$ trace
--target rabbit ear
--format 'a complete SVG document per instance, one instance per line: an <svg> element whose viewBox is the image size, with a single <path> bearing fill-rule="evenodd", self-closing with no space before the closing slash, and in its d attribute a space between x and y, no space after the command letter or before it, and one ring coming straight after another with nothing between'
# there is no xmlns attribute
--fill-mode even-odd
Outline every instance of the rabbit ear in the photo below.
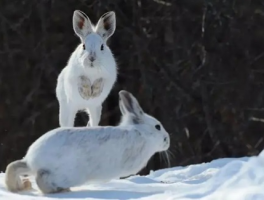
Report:
<svg viewBox="0 0 264 200"><path fill-rule="evenodd" d="M137 119L137 121L140 121L144 113L138 102L134 96L130 93L124 90L121 90L119 93L120 101L119 106L123 108L120 108L120 109L122 113L130 113L134 115Z"/></svg>
<svg viewBox="0 0 264 200"><path fill-rule="evenodd" d="M111 11L102 15L98 22L96 26L96 32L105 40L107 40L114 32L116 28L116 21L115 12Z"/></svg>
<svg viewBox="0 0 264 200"><path fill-rule="evenodd" d="M82 39L84 39L86 36L92 32L92 25L90 20L87 15L83 12L79 10L75 10L73 16L73 28L76 34Z"/></svg>
<svg viewBox="0 0 264 200"><path fill-rule="evenodd" d="M122 114L123 115L125 115L126 112L122 102L120 97L119 100L119 107Z"/></svg>

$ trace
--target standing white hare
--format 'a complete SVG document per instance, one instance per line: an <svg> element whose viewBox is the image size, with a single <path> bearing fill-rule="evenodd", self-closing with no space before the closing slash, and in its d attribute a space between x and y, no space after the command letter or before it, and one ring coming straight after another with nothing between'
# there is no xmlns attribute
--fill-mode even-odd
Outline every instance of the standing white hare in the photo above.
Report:
<svg viewBox="0 0 264 200"><path fill-rule="evenodd" d="M138 102L131 93L123 90L119 92L119 104L122 115L121 123L115 127L109 126L103 127L99 126L95 127L62 127L49 131L34 142L29 148L26 155L22 160L14 161L7 166L5 180L6 186L9 191L16 192L30 188L31 184L27 179L21 180L20 176L33 174L36 178L36 182L40 190L44 193L53 193L65 191L69 191L69 188L87 183L97 183L109 181L112 179L129 176L137 173L146 165L148 161L156 152L160 152L168 150L170 143L170 139L169 135L158 120L143 112Z"/></svg>
<svg viewBox="0 0 264 200"><path fill-rule="evenodd" d="M58 77L56 90L56 94L59 104L59 122L61 127L73 127L76 113L80 110L86 110L89 115L89 121L86 126L97 126L100 121L102 108L102 104L109 94L117 78L117 70L116 63L111 51L106 42L110 36L114 33L116 26L116 21L115 14L113 11L103 14L94 28L89 18L82 11L76 10L73 15L73 28L75 32L81 40L81 42L72 54L69 59L67 66L63 69Z"/></svg>

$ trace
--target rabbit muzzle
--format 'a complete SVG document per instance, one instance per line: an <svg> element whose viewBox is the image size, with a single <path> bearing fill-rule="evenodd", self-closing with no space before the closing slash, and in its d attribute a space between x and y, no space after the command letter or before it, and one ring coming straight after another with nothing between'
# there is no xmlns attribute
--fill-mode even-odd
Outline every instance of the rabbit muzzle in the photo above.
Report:
<svg viewBox="0 0 264 200"><path fill-rule="evenodd" d="M164 152L165 151L169 149L170 145L170 137L168 136L164 136L163 143L164 150L163 148Z"/></svg>
<svg viewBox="0 0 264 200"><path fill-rule="evenodd" d="M95 52L92 52L88 54L88 58L92 64L96 59L96 55Z"/></svg>
<svg viewBox="0 0 264 200"><path fill-rule="evenodd" d="M89 53L86 53L86 54L82 56L81 60L84 67L95 67L97 64L96 65L97 61L96 54L93 52Z"/></svg>
<svg viewBox="0 0 264 200"><path fill-rule="evenodd" d="M92 62L95 61L95 56L89 56L89 60Z"/></svg>

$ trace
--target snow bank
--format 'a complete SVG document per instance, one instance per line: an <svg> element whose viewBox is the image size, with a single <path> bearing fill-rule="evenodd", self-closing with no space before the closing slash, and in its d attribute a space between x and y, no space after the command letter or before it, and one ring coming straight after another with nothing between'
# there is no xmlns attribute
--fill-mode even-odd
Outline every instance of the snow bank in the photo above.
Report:
<svg viewBox="0 0 264 200"><path fill-rule="evenodd" d="M14 194L7 191L4 186L4 173L0 174L0 200L45 200L64 199L71 200L84 199L88 200L111 199L126 199L149 200L188 200L192 199L211 200L264 200L264 150L259 156L239 158L227 158L215 160L209 163L205 163L183 167L176 167L168 169L164 169L153 172L146 176L135 176L120 180L114 180L108 183L93 185L86 185L72 189L72 192L44 196L40 194L33 179L32 180L34 190L18 194Z"/></svg>

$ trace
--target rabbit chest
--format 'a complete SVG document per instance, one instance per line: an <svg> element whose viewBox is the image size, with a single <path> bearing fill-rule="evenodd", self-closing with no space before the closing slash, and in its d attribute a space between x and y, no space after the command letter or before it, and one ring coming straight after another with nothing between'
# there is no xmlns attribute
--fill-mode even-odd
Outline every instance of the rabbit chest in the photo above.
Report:
<svg viewBox="0 0 264 200"><path fill-rule="evenodd" d="M99 71L97 68L89 68L85 70L81 67L74 67L70 66L65 72L64 78L65 86L65 93L69 101L73 104L79 109L85 108L83 107L100 105L106 98L110 92L116 80L117 74L114 68L108 71L106 70Z"/></svg>

